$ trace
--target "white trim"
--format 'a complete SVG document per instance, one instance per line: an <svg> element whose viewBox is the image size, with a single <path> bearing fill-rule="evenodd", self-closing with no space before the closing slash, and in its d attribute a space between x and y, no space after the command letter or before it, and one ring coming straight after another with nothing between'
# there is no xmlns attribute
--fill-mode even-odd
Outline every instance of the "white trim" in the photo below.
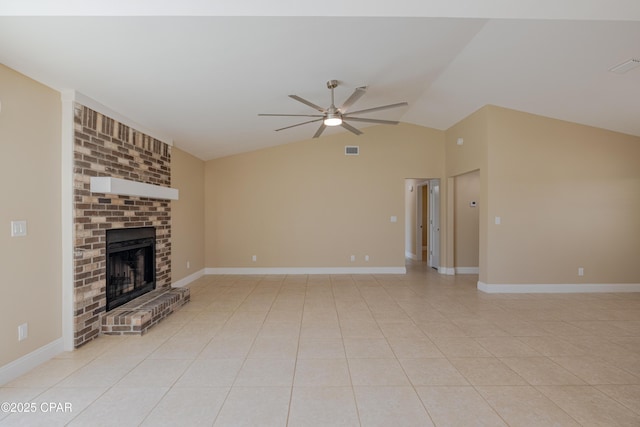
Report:
<svg viewBox="0 0 640 427"><path fill-rule="evenodd" d="M640 292L640 283L606 284L487 284L478 280L477 285L477 289L487 293L610 293L633 292Z"/></svg>
<svg viewBox="0 0 640 427"><path fill-rule="evenodd" d="M479 274L479 267L455 267L455 274Z"/></svg>
<svg viewBox="0 0 640 427"><path fill-rule="evenodd" d="M144 134L148 135L173 147L173 139L159 132L152 131L111 109L103 105L97 101L77 91L70 91L67 93L71 94L72 100L91 109L134 129Z"/></svg>
<svg viewBox="0 0 640 427"><path fill-rule="evenodd" d="M50 343L37 349L18 359L13 361L6 365L0 367L0 386L5 384L24 374L61 353L64 352L64 342L63 338L59 338Z"/></svg>
<svg viewBox="0 0 640 427"><path fill-rule="evenodd" d="M74 130L74 91L66 91L61 93L62 108L61 121L61 225L61 257L62 265L61 269L62 303L61 310L62 336L65 351L72 351L74 347L74 257L74 242L73 193L74 189L73 182Z"/></svg>
<svg viewBox="0 0 640 427"><path fill-rule="evenodd" d="M429 212L428 217L428 244L429 248L428 259L428 266L440 270L438 265L441 261L440 252L442 246L441 243L442 206L440 194L440 178L430 179L428 181L429 194L428 205Z"/></svg>
<svg viewBox="0 0 640 427"><path fill-rule="evenodd" d="M437 269L440 274L447 275L456 275L455 268L439 267L438 267L437 268Z"/></svg>
<svg viewBox="0 0 640 427"><path fill-rule="evenodd" d="M312 275L315 274L406 274L406 267L401 267L292 267L294 268L280 267L248 268L205 268L205 274L210 275L274 275L289 274L293 275L306 274Z"/></svg>
<svg viewBox="0 0 640 427"><path fill-rule="evenodd" d="M408 258L412 260L417 261L419 260L417 255L412 253L408 251L405 251L405 258Z"/></svg>
<svg viewBox="0 0 640 427"><path fill-rule="evenodd" d="M198 279L204 275L205 273L205 269L201 269L201 270L181 279L177 281L172 283L172 287L177 288L183 287Z"/></svg>
<svg viewBox="0 0 640 427"><path fill-rule="evenodd" d="M179 196L179 190L173 188L112 177L90 177L90 192L97 193L146 197L157 199L161 199L178 200Z"/></svg>

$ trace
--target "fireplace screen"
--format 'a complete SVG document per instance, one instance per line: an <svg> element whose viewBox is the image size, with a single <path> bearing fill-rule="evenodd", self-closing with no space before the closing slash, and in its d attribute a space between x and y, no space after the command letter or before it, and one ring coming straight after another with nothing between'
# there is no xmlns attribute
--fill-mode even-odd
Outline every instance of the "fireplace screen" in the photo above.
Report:
<svg viewBox="0 0 640 427"><path fill-rule="evenodd" d="M106 235L107 242L106 309L108 311L121 305L155 288L155 228L150 227L132 228L107 230Z"/></svg>

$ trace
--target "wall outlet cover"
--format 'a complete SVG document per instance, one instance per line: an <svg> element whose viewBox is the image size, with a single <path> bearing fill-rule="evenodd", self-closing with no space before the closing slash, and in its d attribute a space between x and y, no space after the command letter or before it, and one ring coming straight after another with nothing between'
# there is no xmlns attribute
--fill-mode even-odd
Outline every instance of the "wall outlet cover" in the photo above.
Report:
<svg viewBox="0 0 640 427"><path fill-rule="evenodd" d="M18 326L18 340L21 341L22 341L28 338L28 325L29 324L25 323Z"/></svg>
<svg viewBox="0 0 640 427"><path fill-rule="evenodd" d="M11 221L11 236L14 237L22 237L27 235L27 221L22 220L20 221Z"/></svg>

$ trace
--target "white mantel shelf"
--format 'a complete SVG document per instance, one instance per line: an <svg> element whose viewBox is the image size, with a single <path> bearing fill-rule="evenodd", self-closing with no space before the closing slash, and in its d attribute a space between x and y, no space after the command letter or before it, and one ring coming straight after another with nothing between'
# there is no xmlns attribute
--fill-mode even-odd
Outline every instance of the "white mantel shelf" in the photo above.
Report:
<svg viewBox="0 0 640 427"><path fill-rule="evenodd" d="M179 194L178 189L122 179L110 177L91 177L90 186L91 193L98 193L133 196L161 199L178 200Z"/></svg>

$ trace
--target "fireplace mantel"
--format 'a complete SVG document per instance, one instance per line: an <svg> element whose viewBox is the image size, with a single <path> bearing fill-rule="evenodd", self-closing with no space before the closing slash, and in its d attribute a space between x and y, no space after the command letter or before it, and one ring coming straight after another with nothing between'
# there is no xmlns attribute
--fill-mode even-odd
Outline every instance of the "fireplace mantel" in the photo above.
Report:
<svg viewBox="0 0 640 427"><path fill-rule="evenodd" d="M178 200L179 193L178 189L134 181L111 177L91 177L90 186L91 193L97 193L121 195L144 197L160 199Z"/></svg>

